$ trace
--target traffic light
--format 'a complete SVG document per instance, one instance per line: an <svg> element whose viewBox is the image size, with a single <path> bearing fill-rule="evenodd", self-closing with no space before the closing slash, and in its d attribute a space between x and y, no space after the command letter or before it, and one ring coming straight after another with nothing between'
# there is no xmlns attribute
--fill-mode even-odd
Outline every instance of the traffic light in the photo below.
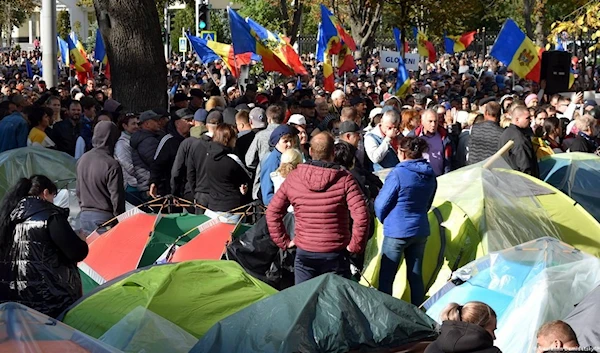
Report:
<svg viewBox="0 0 600 353"><path fill-rule="evenodd" d="M201 31L209 30L209 21L210 9L208 4L206 3L201 2L198 6L198 16L197 20L198 30Z"/></svg>

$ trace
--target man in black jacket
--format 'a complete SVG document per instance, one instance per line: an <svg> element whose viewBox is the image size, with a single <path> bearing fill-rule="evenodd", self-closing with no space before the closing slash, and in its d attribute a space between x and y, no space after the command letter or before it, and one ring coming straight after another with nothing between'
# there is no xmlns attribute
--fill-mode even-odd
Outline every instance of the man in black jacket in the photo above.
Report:
<svg viewBox="0 0 600 353"><path fill-rule="evenodd" d="M132 150L132 161L134 168L134 175L138 184L137 188L144 194L148 192L150 184L150 171L151 167L154 163L154 158L160 141L164 134L161 130L159 121L162 116L151 110L140 113L139 123L140 121L140 129L131 136L130 143Z"/></svg>
<svg viewBox="0 0 600 353"><path fill-rule="evenodd" d="M123 175L120 163L113 158L115 145L120 135L118 128L112 122L102 121L95 126L93 140L93 149L83 155L77 163L77 180L76 191L81 209L80 217L82 233L88 235L102 224L125 211L125 195ZM107 229L103 228L97 231L101 233Z"/></svg>
<svg viewBox="0 0 600 353"><path fill-rule="evenodd" d="M180 145L189 134L190 130L193 125L192 121L194 116L190 109L184 108L176 111L171 121L167 125L167 134L163 136L159 142L155 153L153 162L150 166L150 181L149 195L153 197L164 196L170 194L171 171Z"/></svg>
<svg viewBox="0 0 600 353"><path fill-rule="evenodd" d="M497 152L497 148L500 137L504 131L499 125L500 113L500 105L495 102L488 102L485 106L484 117L484 121L473 125L470 134L470 139L468 147L468 152L467 165L478 163L490 157Z"/></svg>
<svg viewBox="0 0 600 353"><path fill-rule="evenodd" d="M510 125L502 134L497 145L497 149L501 148L510 140L514 140L514 145L503 157L509 165L513 169L535 177L539 177L539 169L536 154L534 150L529 131L531 117L528 109L524 106L517 106L512 113L512 121Z"/></svg>
<svg viewBox="0 0 600 353"><path fill-rule="evenodd" d="M69 105L68 116L67 118L53 125L51 132L50 137L56 144L58 150L67 153L72 156L75 156L75 150L77 138L80 136L81 125L80 120L82 112L82 107L80 101L72 101Z"/></svg>

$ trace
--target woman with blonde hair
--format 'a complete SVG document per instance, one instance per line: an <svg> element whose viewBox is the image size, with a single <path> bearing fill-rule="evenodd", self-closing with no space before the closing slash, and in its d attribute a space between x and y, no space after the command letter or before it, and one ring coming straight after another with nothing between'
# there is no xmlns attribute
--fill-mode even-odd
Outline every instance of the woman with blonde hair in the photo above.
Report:
<svg viewBox="0 0 600 353"><path fill-rule="evenodd" d="M442 323L440 335L436 340L426 348L425 353L467 353L501 353L500 349L493 345L497 321L497 316L494 310L485 303L477 301L471 301L462 306L457 303L450 303L442 312L440 316Z"/></svg>
<svg viewBox="0 0 600 353"><path fill-rule="evenodd" d="M274 186L274 193L276 193L290 172L296 169L297 165L303 162L302 153L297 149L293 148L287 150L282 154L280 164L278 169L270 174L270 176Z"/></svg>

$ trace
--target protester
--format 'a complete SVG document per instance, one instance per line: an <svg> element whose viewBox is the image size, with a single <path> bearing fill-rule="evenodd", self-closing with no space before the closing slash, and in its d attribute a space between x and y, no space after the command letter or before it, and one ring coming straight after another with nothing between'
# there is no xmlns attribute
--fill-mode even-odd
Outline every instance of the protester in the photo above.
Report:
<svg viewBox="0 0 600 353"><path fill-rule="evenodd" d="M251 125L250 120L249 112L245 111L239 111L235 117L235 124L238 132L237 135L237 141L235 147L235 153L240 160L244 160L247 152L256 134Z"/></svg>
<svg viewBox="0 0 600 353"><path fill-rule="evenodd" d="M276 171L270 173L270 177L272 182L274 186L274 194L278 191L285 179L286 179L290 172L296 169L298 165L302 163L303 157L301 153L298 149L293 148L289 149L282 153L281 158L280 164ZM289 212L293 212L293 208L291 205L288 209Z"/></svg>
<svg viewBox="0 0 600 353"><path fill-rule="evenodd" d="M544 324L538 331L537 336L537 353L542 353L548 351L566 351L577 350L579 347L579 343L576 335L570 325L563 321L559 320L555 320Z"/></svg>
<svg viewBox="0 0 600 353"><path fill-rule="evenodd" d="M273 149L265 158L261 164L259 177L260 183L260 190L262 203L266 206L269 204L274 194L274 186L270 176L271 173L277 170L280 164L282 153L289 149L298 147L297 134L298 136L298 130L292 126L286 125L279 125L272 133L269 139L269 144Z"/></svg>
<svg viewBox="0 0 600 353"><path fill-rule="evenodd" d="M52 116L54 113L51 108L34 106L31 106L27 111L27 115L32 128L29 133L27 144L29 146L37 145L38 146L52 148L57 145L47 136L46 131L49 127L51 122Z"/></svg>
<svg viewBox="0 0 600 353"><path fill-rule="evenodd" d="M397 140L396 138L399 134L399 129L400 117L395 111L391 110L384 113L381 122L373 129L369 133L365 134L364 141L365 151L368 158L372 165L374 171L394 167L399 161L397 155Z"/></svg>
<svg viewBox="0 0 600 353"><path fill-rule="evenodd" d="M104 121L97 124L94 130L93 149L82 156L77 165L77 177L76 192L81 207L80 218L82 234L86 236L96 230L100 235L108 229L100 227L113 218L125 212L125 193L123 173L120 163L113 158L115 146L119 137L118 128L111 122Z"/></svg>
<svg viewBox="0 0 600 353"><path fill-rule="evenodd" d="M383 223L384 235L379 283L379 290L391 295L394 279L405 255L408 272L407 276L411 294L411 303L418 306L422 303L425 297L425 291L422 274L422 269L425 246L430 230L427 214L432 204L437 186L435 173L430 164L423 158L423 154L428 148L427 142L417 137L404 137L399 143L398 157L401 162L389 173L375 202L375 213L378 219Z"/></svg>
<svg viewBox="0 0 600 353"><path fill-rule="evenodd" d="M421 119L421 125L407 135L410 136L420 137L427 142L428 148L427 153L423 156L430 164L437 176L448 173L452 170L451 160L454 148L446 130L440 126L436 110L428 109L423 112Z"/></svg>
<svg viewBox="0 0 600 353"><path fill-rule="evenodd" d="M512 118L510 126L504 130L497 144L497 149L500 149L510 140L514 141L514 145L503 157L509 165L513 169L535 177L539 177L539 169L536 156L529 133L529 128L531 117L527 108L523 106L517 106L511 111Z"/></svg>
<svg viewBox="0 0 600 353"><path fill-rule="evenodd" d="M575 123L578 130L578 132L568 151L569 152L576 152L595 153L599 151L599 146L597 142L594 138L594 129L596 125L596 119L587 114L576 119Z"/></svg>
<svg viewBox="0 0 600 353"><path fill-rule="evenodd" d="M246 169L242 162L233 152L237 138L235 129L231 126L227 124L219 124L216 129L212 141L208 142L207 149L207 155L205 161L206 183L208 187L208 209L204 214L212 218L219 216L226 218L228 222L237 223L241 217L240 214L229 213L229 211L244 211L236 209L243 205L243 197L248 191L248 186L251 181L251 175Z"/></svg>
<svg viewBox="0 0 600 353"><path fill-rule="evenodd" d="M55 318L82 296L82 286L77 263L85 259L88 253L88 245L75 234L68 221L68 210L57 207L53 203L58 188L51 180L42 175L35 175L28 178L21 178L5 195L0 208L0 302L12 301L20 303L49 316Z"/></svg>
<svg viewBox="0 0 600 353"><path fill-rule="evenodd" d="M137 190L143 195L144 201L149 197L148 192L150 187L151 167L154 163L154 159L158 146L163 135L158 121L161 116L150 110L141 113L139 119L140 129L132 134L130 141L130 145L132 150L132 161L134 168L134 176L137 182Z"/></svg>
<svg viewBox="0 0 600 353"><path fill-rule="evenodd" d="M300 165L288 175L268 206L266 215L270 236L280 249L286 249L297 245L294 269L295 273L295 283L298 284L325 273L332 272L345 277L350 278L350 267L347 251L351 253L363 253L367 237L368 225L367 211L364 199L359 187L351 174L333 163L334 157L334 137L327 133L320 133L312 138L310 150L312 161ZM294 206L296 223L294 241L291 240L285 230L283 219L290 205ZM350 231L350 215L352 219L352 231Z"/></svg>
<svg viewBox="0 0 600 353"><path fill-rule="evenodd" d="M25 116L20 111L15 111L7 116L6 116L0 120L0 153L13 149L27 146L28 135L29 131L29 126Z"/></svg>
<svg viewBox="0 0 600 353"><path fill-rule="evenodd" d="M138 205L142 203L144 198L140 194L137 188L137 180L135 177L135 169L132 158L132 150L130 142L132 135L139 130L139 120L137 116L133 114L125 114L118 120L118 127L121 131L121 134L115 146L114 158L120 163L123 173L126 200L134 205Z"/></svg>
<svg viewBox="0 0 600 353"><path fill-rule="evenodd" d="M497 315L491 307L484 303L476 301L472 301L462 305L452 303L448 304L441 314L442 325L439 337L425 349L425 353L502 353L499 349L492 344L496 338L495 333L497 322Z"/></svg>
<svg viewBox="0 0 600 353"><path fill-rule="evenodd" d="M82 113L81 103L78 101L71 101L69 105L69 109L66 117L61 121L53 125L52 132L50 137L56 144L58 150L67 153L72 156L75 157L76 146L77 140L80 136L82 131L81 113ZM91 139L91 131L89 136Z"/></svg>
<svg viewBox="0 0 600 353"><path fill-rule="evenodd" d="M500 120L500 105L495 102L491 102L486 104L484 112L484 121L478 124L474 124L471 130L469 145L469 153L467 163L469 165L478 163L490 157L498 151L498 142L501 136L504 131L498 124Z"/></svg>

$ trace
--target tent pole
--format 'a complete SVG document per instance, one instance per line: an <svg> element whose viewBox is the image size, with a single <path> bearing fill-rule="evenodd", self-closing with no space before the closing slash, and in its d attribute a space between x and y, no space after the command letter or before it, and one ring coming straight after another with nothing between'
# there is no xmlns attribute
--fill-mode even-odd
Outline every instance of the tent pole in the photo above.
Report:
<svg viewBox="0 0 600 353"><path fill-rule="evenodd" d="M512 148L514 144L514 140L509 140L506 144L493 155L488 160L483 166L484 169L489 169L493 163L501 157Z"/></svg>

